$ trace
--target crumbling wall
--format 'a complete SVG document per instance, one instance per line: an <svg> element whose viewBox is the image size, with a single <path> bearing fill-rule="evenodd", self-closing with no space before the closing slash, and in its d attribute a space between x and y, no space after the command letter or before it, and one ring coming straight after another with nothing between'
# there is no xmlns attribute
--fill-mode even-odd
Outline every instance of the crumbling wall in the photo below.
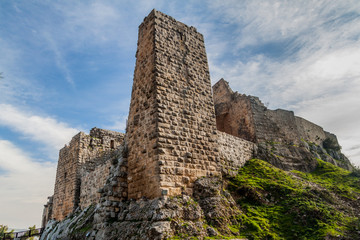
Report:
<svg viewBox="0 0 360 240"><path fill-rule="evenodd" d="M187 26L160 12L153 10L140 26L136 64L127 131L127 142L129 149L128 165L129 169L129 198L136 198L145 197L152 198L164 195L177 195L184 191L190 193L192 189L192 184L199 176L215 175L219 174L216 161L218 155L215 141L216 135L216 123L212 97L210 79L203 37L195 28Z"/></svg>
<svg viewBox="0 0 360 240"><path fill-rule="evenodd" d="M223 79L220 79L213 87L213 93L215 108L217 129L221 131L229 134L235 136L254 142L256 141L255 127L253 117L251 110L251 100L248 96L237 93L232 91L227 82Z"/></svg>
<svg viewBox="0 0 360 240"><path fill-rule="evenodd" d="M91 205L93 205L99 202L101 195L99 191L105 184L110 172L111 162L110 160L101 165L96 167L93 171L84 173L84 174L81 178L80 202L80 208L83 209Z"/></svg>
<svg viewBox="0 0 360 240"><path fill-rule="evenodd" d="M41 227L43 228L45 227L47 222L51 219L52 214L53 202L53 196L49 196L48 199L47 203L44 206L43 212L42 219Z"/></svg>
<svg viewBox="0 0 360 240"><path fill-rule="evenodd" d="M278 141L283 143L290 144L298 144L300 143L300 139L297 125L296 120L296 118L293 111L283 110L284 109L271 110L267 109L264 114L268 116L270 121L274 123L278 127L279 131L277 137L279 137ZM267 123L262 123L265 124Z"/></svg>
<svg viewBox="0 0 360 240"><path fill-rule="evenodd" d="M300 117L295 117L298 133L299 131L299 137L309 142L312 142L320 146L322 146L322 142L325 140L326 136L324 131L323 128L307 120Z"/></svg>
<svg viewBox="0 0 360 240"><path fill-rule="evenodd" d="M79 153L79 159L80 163L87 163L81 166L87 171L93 170L97 166L102 164L109 159L113 157L114 151L117 147L121 145L125 137L125 134L109 130L107 130L96 128L90 130L89 135L84 136L81 140L81 147L80 145L81 150Z"/></svg>
<svg viewBox="0 0 360 240"><path fill-rule="evenodd" d="M258 97L244 95L232 91L228 83L224 79L220 79L213 87L213 91L217 124L217 129L223 132L257 143L266 142L290 144L300 144L301 139L312 142L321 146L326 137L324 130L319 126L302 118L295 116L294 112L281 109L273 110L268 109L260 100Z"/></svg>
<svg viewBox="0 0 360 240"><path fill-rule="evenodd" d="M82 176L102 165L114 155L114 150L123 142L124 134L112 131L95 128L92 128L89 135L82 132L79 133L73 137L69 144L60 150L56 178L54 193L52 219L61 220L74 211L79 205L80 200L81 182Z"/></svg>
<svg viewBox="0 0 360 240"><path fill-rule="evenodd" d="M53 211L52 218L59 220L63 219L76 208L78 204L78 200L77 198L80 185L80 182L78 177L78 173L80 165L79 160L79 155L81 143L81 139L86 136L84 132L80 132L72 138L69 144L60 150L56 176L53 203Z"/></svg>
<svg viewBox="0 0 360 240"><path fill-rule="evenodd" d="M236 174L239 168L243 166L247 161L253 158L256 152L257 148L256 144L252 142L236 137L220 131L218 131L218 137L217 142L219 146L220 157L221 161L222 170L225 174L232 175Z"/></svg>

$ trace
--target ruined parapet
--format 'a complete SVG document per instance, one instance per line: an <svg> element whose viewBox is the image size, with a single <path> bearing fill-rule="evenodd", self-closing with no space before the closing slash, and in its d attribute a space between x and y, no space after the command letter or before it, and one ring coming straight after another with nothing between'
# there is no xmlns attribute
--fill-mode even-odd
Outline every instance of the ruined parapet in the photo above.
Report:
<svg viewBox="0 0 360 240"><path fill-rule="evenodd" d="M91 205L94 205L99 202L100 198L100 194L99 189L103 187L105 184L110 172L111 162L112 161L108 161L103 164L96 167L93 171L84 173L81 178L80 198L79 205L81 209L85 209L87 207Z"/></svg>
<svg viewBox="0 0 360 240"><path fill-rule="evenodd" d="M49 196L48 199L47 203L44 206L43 212L42 219L41 227L44 228L49 220L51 220L53 204L53 196Z"/></svg>
<svg viewBox="0 0 360 240"><path fill-rule="evenodd" d="M300 138L305 140L309 142L312 142L318 145L322 146L323 141L327 138L325 132L322 127L319 126L307 120L300 117L296 117L296 122L298 133L299 131Z"/></svg>
<svg viewBox="0 0 360 240"><path fill-rule="evenodd" d="M217 104L226 103L232 100L234 92L232 90L229 85L229 83L222 78L217 82L217 83L212 86L212 89L214 93L213 95L214 103Z"/></svg>
<svg viewBox="0 0 360 240"><path fill-rule="evenodd" d="M273 110L268 109L260 100L258 97L244 95L237 92L233 92L225 80L221 79L213 86L213 90L217 123L217 128L221 131L256 143L267 142L279 142L287 144L300 144L301 139L320 145L326 139L324 130L319 126L302 118L295 116L294 112L281 109Z"/></svg>
<svg viewBox="0 0 360 240"><path fill-rule="evenodd" d="M219 174L216 161L218 157L216 142L216 125L208 66L203 37L194 27L189 27L154 9L139 27L139 34L136 64L127 129L127 142L129 150L128 164L129 170L129 198L136 198L145 197L152 198L164 195L177 195L183 192L192 193L192 184L199 176L215 175Z"/></svg>
<svg viewBox="0 0 360 240"><path fill-rule="evenodd" d="M80 132L72 138L69 144L60 150L56 176L53 204L53 213L52 218L59 220L63 219L77 207L78 201L76 198L80 185L78 174L80 165L79 158L81 146L81 139L87 135L82 132Z"/></svg>
<svg viewBox="0 0 360 240"><path fill-rule="evenodd" d="M256 142L256 130L254 122L254 117L252 113L252 101L257 100L248 96L234 92L230 89L228 82L221 78L213 87L213 93L215 108L217 129L222 132L224 132L237 137L245 139L249 141Z"/></svg>
<svg viewBox="0 0 360 240"><path fill-rule="evenodd" d="M59 155L54 193L52 219L61 220L71 213L79 206L81 187L81 178L98 167L104 164L113 157L115 148L123 142L124 134L96 128L94 128L90 131L90 135L81 132L74 136L70 142L70 143L60 150Z"/></svg>
<svg viewBox="0 0 360 240"><path fill-rule="evenodd" d="M100 165L112 157L113 152L117 147L121 145L125 137L125 134L113 131L96 128L90 129L90 134L85 136L82 138L81 147L82 150L79 157L81 163L87 163L83 166L84 170L89 171L93 170L97 165Z"/></svg>
<svg viewBox="0 0 360 240"><path fill-rule="evenodd" d="M317 163L316 158L318 158L349 170L352 168L350 162L340 151L341 148L335 135L324 131L322 127L300 117L295 116L294 112L282 109L272 110L268 109L257 97L243 95L232 91L228 83L224 79L220 79L213 87L217 125L218 130L253 142L258 145L258 154L255 156L268 161L274 165L285 170L297 169L303 171L311 171L316 167Z"/></svg>

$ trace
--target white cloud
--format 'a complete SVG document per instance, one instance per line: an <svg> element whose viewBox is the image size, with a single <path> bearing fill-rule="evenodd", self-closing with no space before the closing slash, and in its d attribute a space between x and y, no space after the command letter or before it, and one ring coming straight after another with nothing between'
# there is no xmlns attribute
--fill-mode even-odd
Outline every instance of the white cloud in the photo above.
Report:
<svg viewBox="0 0 360 240"><path fill-rule="evenodd" d="M57 43L60 48L67 49L67 51L72 50L82 49L86 46L91 46L95 45L100 46L107 46L104 44L112 44L118 47L112 51L117 51L122 48L129 48L129 46L136 46L137 31L136 27L140 22L137 23L133 22L134 18L130 16L131 12L126 9L133 5L127 4L125 8L123 3L111 3L104 1L94 1L90 3L86 2L79 1L67 3L54 4L54 6L61 17L61 25L57 28L53 29L53 25L44 30L52 34Z"/></svg>
<svg viewBox="0 0 360 240"><path fill-rule="evenodd" d="M0 116L0 125L8 127L26 137L30 138L31 140L39 142L51 148L51 151L57 151L65 145L79 130L69 127L67 124L60 122L53 118L49 117L44 117L32 114L28 112L23 111L11 105L7 104L0 104L0 108L2 112Z"/></svg>
<svg viewBox="0 0 360 240"><path fill-rule="evenodd" d="M107 125L103 128L116 131L125 132L126 128L127 120L127 115L124 115L115 117L114 118L111 125Z"/></svg>
<svg viewBox="0 0 360 240"><path fill-rule="evenodd" d="M59 8L62 12L65 22L64 26L70 33L77 37L82 36L82 38L89 40L90 39L94 40L106 41L115 34L114 29L120 22L120 15L115 8L102 2L83 3L77 2L76 4L64 5L59 6Z"/></svg>
<svg viewBox="0 0 360 240"><path fill-rule="evenodd" d="M217 1L212 3L212 8L216 16L223 16L224 26L230 24L235 26L231 37L219 38L219 33L211 32L215 36L211 41L211 47L208 53L212 77L214 82L222 77L229 81L231 86L242 93L256 95L265 102L270 102L270 108L282 108L293 110L298 114L318 124L337 135L345 153L358 165L360 165L360 150L356 147L360 141L359 132L360 112L360 101L358 95L360 91L360 27L360 2L354 1L331 2L327 1L265 1ZM252 55L251 50L262 47L271 50L271 43L283 44L280 49L280 58L262 51ZM222 49L232 49L228 52L220 51L215 47L219 44Z"/></svg>
<svg viewBox="0 0 360 240"><path fill-rule="evenodd" d="M1 194L0 203L0 222L9 226L9 227L26 228L35 224L40 228L40 224L43 205L46 201L46 196L51 195L53 191L53 187L55 178L56 164L47 162L43 162L39 163L32 159L25 153L8 141L0 139L0 171L2 172L0 175L0 190Z"/></svg>

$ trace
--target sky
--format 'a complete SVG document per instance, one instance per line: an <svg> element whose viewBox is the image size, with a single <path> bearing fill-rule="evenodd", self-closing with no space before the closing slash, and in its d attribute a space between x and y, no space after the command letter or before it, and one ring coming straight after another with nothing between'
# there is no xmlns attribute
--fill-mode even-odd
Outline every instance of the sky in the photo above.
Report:
<svg viewBox="0 0 360 240"><path fill-rule="evenodd" d="M360 165L360 1L335 1L307 0L303 1L215 0L178 1L172 0L109 1L31 0L0 0L0 89L0 223L13 228L26 228L35 224L40 225L43 207L54 188L58 151L79 131L89 132L92 126L124 132L129 107L136 52L138 26L153 8L163 12L188 25L196 27L204 36L212 84L223 78L229 82L232 89L241 93L257 96L271 109L281 108L294 111L296 115L322 126L325 130L336 134L344 152L355 165Z"/></svg>

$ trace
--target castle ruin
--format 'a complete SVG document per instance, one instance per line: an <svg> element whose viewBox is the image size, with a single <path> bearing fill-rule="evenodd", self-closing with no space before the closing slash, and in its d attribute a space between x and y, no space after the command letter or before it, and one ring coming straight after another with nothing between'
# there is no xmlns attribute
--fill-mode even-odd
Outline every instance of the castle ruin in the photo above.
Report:
<svg viewBox="0 0 360 240"><path fill-rule="evenodd" d="M54 194L44 209L43 225L50 219L62 220L78 207L82 209L99 203L105 184L112 190L105 196L107 201L119 201L144 198L152 199L164 196L191 195L195 180L204 176L216 176L232 174L248 160L257 156L258 145L269 141L300 145L303 140L321 145L326 138L336 139L335 135L326 132L320 127L304 119L294 116L294 112L282 110L269 110L255 97L234 93L223 79L214 85L212 90L203 36L194 27L190 27L154 9L139 26L138 45L136 55L136 64L126 134L95 128L91 130L89 136L81 132L74 137L69 144L60 150ZM115 175L109 178L109 169L113 161L118 161L120 155L122 161Z"/></svg>

